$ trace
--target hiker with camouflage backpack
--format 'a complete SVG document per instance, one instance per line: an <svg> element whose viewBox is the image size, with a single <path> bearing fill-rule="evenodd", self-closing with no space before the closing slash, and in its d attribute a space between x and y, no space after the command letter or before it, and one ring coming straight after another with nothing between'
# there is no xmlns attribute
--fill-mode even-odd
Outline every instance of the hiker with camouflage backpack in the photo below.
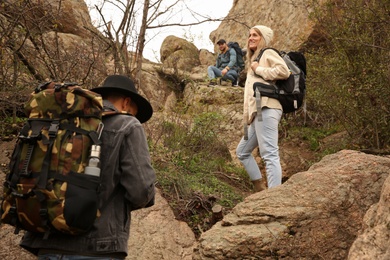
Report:
<svg viewBox="0 0 390 260"><path fill-rule="evenodd" d="M91 229L85 233L77 235L73 235L56 232L50 233L46 239L43 233L33 232L26 232L20 245L43 260L70 259L125 259L128 254L128 241L130 233L131 211L154 205L155 188L154 183L156 179L155 171L152 167L145 134L141 124L147 121L151 118L153 111L149 102L137 92L132 80L126 76L114 75L107 77L102 86L92 89L103 96L103 122L104 126L101 136L101 170L100 174L101 184L99 196L99 210L104 205L99 217L95 220Z"/></svg>
<svg viewBox="0 0 390 260"><path fill-rule="evenodd" d="M268 188L272 188L281 184L282 176L282 171L280 163L278 141L278 126L283 112L282 107L278 99L262 96L255 99L254 92L254 82L260 82L266 84L281 79L289 78L290 72L284 60L274 50L265 50L260 60L255 61L262 49L270 45L273 38L273 29L262 25L256 25L250 29L247 44L247 51L246 58L248 70L245 84L244 97L244 136L240 141L236 150L236 154L238 158L244 166L250 177L256 192L260 191L266 188L259 168L251 152L259 146L260 154L265 163Z"/></svg>

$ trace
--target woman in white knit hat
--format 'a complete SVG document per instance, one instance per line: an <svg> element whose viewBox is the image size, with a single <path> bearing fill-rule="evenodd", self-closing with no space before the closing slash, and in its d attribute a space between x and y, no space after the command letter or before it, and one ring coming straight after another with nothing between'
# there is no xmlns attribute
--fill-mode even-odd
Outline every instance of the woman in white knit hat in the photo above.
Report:
<svg viewBox="0 0 390 260"><path fill-rule="evenodd" d="M251 152L259 145L260 154L265 163L268 188L272 188L281 184L282 176L282 172L279 155L278 136L278 125L282 115L282 107L280 103L277 99L261 96L259 104L261 108L257 109L256 99L254 95L253 83L258 82L265 84L271 84L280 79L287 79L290 73L286 64L276 51L267 48L263 53L259 61L255 61L261 50L269 46L273 38L273 30L267 26L257 25L250 29L247 43L246 66L248 69L244 93L244 135L237 147L236 152L238 158L244 166L254 186L254 190L257 192L266 188L259 168Z"/></svg>

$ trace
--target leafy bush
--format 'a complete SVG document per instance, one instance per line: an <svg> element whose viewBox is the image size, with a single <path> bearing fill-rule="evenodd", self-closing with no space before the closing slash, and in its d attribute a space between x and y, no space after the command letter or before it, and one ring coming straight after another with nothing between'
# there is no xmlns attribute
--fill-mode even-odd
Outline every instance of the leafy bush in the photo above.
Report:
<svg viewBox="0 0 390 260"><path fill-rule="evenodd" d="M341 123L355 142L362 148L369 147L382 149L389 147L390 139L390 105L388 101L390 97L389 79L390 49L390 26L388 19L389 2L384 0L374 1L344 0L346 1L330 1L326 4L319 5L317 1L313 1L314 11L313 16L323 37L322 45L308 53L309 73L309 84L311 91L308 92L308 105L316 111L315 117L320 118L320 121L330 123Z"/></svg>
<svg viewBox="0 0 390 260"><path fill-rule="evenodd" d="M227 210L231 209L234 205L243 200L242 191L246 189L249 191L250 181L244 169L235 165L231 161L231 156L224 141L218 136L219 122L220 115L216 113L201 113L192 118L187 118L182 114L176 114L168 119L164 119L159 125L159 129L154 129L154 133L159 132L159 136L151 139L156 142L150 144L153 161L158 177L158 186L175 212L177 218L186 221L192 228L196 234L207 229L211 226L210 220L212 206L219 203ZM237 191L235 187L242 187L241 191Z"/></svg>

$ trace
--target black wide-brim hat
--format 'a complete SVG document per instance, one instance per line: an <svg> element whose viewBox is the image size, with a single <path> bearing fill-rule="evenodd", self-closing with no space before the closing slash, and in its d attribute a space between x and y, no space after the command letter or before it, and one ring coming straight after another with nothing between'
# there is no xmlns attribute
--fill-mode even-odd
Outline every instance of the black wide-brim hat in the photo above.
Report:
<svg viewBox="0 0 390 260"><path fill-rule="evenodd" d="M107 77L101 86L91 89L97 93L103 95L107 93L117 92L130 97L133 102L135 102L138 107L138 111L136 117L141 123L148 121L151 117L153 113L153 109L151 105L148 100L141 96L136 89L134 83L129 77L121 75L112 75Z"/></svg>

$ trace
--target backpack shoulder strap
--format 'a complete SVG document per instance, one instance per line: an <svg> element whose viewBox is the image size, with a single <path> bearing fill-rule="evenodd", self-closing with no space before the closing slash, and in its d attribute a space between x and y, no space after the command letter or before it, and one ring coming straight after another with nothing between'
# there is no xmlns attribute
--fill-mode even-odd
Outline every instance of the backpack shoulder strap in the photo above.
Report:
<svg viewBox="0 0 390 260"><path fill-rule="evenodd" d="M110 195L108 199L104 202L102 206L99 210L102 212L104 211L107 206L118 193L122 190L124 190L124 188L119 184L119 180L115 187L113 191ZM107 117L117 115L121 115L119 114L126 115L133 116L133 115L127 112L123 111L115 111L112 110L108 111L103 111L102 114L103 117Z"/></svg>
<svg viewBox="0 0 390 260"><path fill-rule="evenodd" d="M125 111L115 111L111 110L109 111L104 111L102 112L102 116L105 117L116 115L122 114L123 115L135 116Z"/></svg>
<svg viewBox="0 0 390 260"><path fill-rule="evenodd" d="M237 54L237 53L236 49L232 46L233 47L229 47L229 54L232 54L230 53L232 49L233 50L236 52L236 56Z"/></svg>
<svg viewBox="0 0 390 260"><path fill-rule="evenodd" d="M277 52L279 56L282 56L280 51L274 48L270 47L265 47L267 48L263 48L260 52L256 59L254 60L258 62L259 62L262 56L265 51L266 50L270 49L276 52L276 54Z"/></svg>

